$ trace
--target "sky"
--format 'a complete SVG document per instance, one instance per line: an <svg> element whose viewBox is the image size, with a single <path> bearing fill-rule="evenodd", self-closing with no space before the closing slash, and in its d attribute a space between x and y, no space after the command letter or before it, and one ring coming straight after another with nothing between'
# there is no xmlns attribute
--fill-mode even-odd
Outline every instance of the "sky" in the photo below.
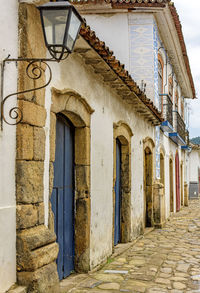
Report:
<svg viewBox="0 0 200 293"><path fill-rule="evenodd" d="M200 0L174 0L174 3L180 18L181 23L188 54L190 62L191 69L194 81L198 99L191 101L190 128L190 138L200 136L200 12L199 14L200 8Z"/></svg>

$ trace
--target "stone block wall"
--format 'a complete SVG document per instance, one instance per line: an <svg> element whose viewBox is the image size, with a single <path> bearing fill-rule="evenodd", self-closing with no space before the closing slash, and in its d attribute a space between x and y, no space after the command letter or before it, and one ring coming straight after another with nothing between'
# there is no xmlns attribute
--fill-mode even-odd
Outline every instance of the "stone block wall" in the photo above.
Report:
<svg viewBox="0 0 200 293"><path fill-rule="evenodd" d="M46 138L44 129L46 118L46 111L44 107L45 95L45 90L33 91L19 96L18 105L23 114L23 122L17 125L17 145L16 168L16 191L17 213L17 280L19 284L24 285L28 287L28 292L48 292L56 293L59 289L59 283L56 264L55 262L58 252L58 246L56 242L56 237L53 231L47 228L44 224L44 204L43 200L44 192L44 176L45 142ZM22 3L19 7L19 56L24 58L45 57L46 53L38 10L34 5ZM45 83L45 66L44 69L44 76L40 79L30 79L26 74L27 63L23 62L19 64L18 87L20 91L38 87Z"/></svg>
<svg viewBox="0 0 200 293"><path fill-rule="evenodd" d="M120 120L119 122L113 125L113 134L114 132L113 141L113 157L116 158L116 139L120 140L121 146L121 217L120 222L121 228L120 243L126 243L130 241L131 225L131 139L133 135L131 128L127 124ZM113 227L112 238L113 252L114 250L114 232L115 210L115 195L116 173L116 161L114 158L113 169Z"/></svg>
<svg viewBox="0 0 200 293"><path fill-rule="evenodd" d="M165 204L164 189L164 185L157 180L154 182L153 189L153 214L154 226L157 228L162 228L164 227L166 222L165 209Z"/></svg>
<svg viewBox="0 0 200 293"><path fill-rule="evenodd" d="M187 182L184 182L184 206L188 206L189 196L189 195L188 188L189 190Z"/></svg>

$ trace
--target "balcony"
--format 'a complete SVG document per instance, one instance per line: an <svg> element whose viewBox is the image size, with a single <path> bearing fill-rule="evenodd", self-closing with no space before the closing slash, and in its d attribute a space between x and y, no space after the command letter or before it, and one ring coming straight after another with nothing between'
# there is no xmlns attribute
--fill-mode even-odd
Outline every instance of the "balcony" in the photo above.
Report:
<svg viewBox="0 0 200 293"><path fill-rule="evenodd" d="M172 132L173 130L173 104L168 94L162 94L160 95L163 107L163 117L165 121L161 124L161 127L164 132Z"/></svg>
<svg viewBox="0 0 200 293"><path fill-rule="evenodd" d="M189 150L190 149L189 142L189 132L190 131L186 130L185 135L185 142L186 144L180 148L184 149L182 150Z"/></svg>
<svg viewBox="0 0 200 293"><path fill-rule="evenodd" d="M176 143L182 146L184 146L186 145L185 140L186 142L186 132L185 125L184 121L180 115L177 111L173 111L173 121L174 131L173 133L169 133L169 137Z"/></svg>

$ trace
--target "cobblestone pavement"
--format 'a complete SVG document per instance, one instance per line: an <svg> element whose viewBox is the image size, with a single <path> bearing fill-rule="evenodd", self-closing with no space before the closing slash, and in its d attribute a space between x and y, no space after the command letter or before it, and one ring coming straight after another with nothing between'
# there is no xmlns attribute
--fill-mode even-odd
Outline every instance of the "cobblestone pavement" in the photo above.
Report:
<svg viewBox="0 0 200 293"><path fill-rule="evenodd" d="M163 229L155 230L146 235L132 246L125 252L119 256L113 259L109 259L107 264L97 272L89 274L77 274L66 279L61 282L61 292L82 293L95 293L128 292L132 293L139 292L151 293L155 292L160 293L169 292L173 293L190 292L200 292L200 200L191 201L188 208L184 208L178 213L172 216Z"/></svg>

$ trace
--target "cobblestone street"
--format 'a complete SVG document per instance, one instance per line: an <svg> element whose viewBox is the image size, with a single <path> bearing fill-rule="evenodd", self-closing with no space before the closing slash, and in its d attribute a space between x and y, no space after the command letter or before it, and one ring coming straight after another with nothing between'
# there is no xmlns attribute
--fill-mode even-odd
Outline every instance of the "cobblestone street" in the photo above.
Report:
<svg viewBox="0 0 200 293"><path fill-rule="evenodd" d="M89 292L93 293L120 292L144 292L149 293L158 292L162 293L167 292L177 293L186 292L200 292L200 200L190 201L189 207L184 208L178 213L173 215L162 230L155 230L147 234L130 247L126 252L115 258L108 259L108 263L98 271L87 275L85 274L74 275L61 282L61 292L84 293Z"/></svg>

